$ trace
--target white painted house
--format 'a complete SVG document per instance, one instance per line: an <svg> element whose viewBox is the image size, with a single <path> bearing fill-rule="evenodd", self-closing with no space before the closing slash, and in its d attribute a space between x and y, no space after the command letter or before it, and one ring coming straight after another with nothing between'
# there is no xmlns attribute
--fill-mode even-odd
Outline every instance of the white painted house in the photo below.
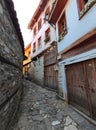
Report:
<svg viewBox="0 0 96 130"><path fill-rule="evenodd" d="M96 119L96 0L56 0L50 15L49 18L50 23L56 25L56 35L58 40L57 41L58 55L57 60L58 58L58 70L59 68L58 75L59 87L61 96L66 100L72 105L81 111L82 111L91 117L95 119Z"/></svg>
<svg viewBox="0 0 96 130"><path fill-rule="evenodd" d="M45 66L49 66L50 64L54 64L55 62L53 63L45 63L45 59L46 60L48 56L46 55L51 55L46 53L52 52L51 51L53 47L54 49L54 44L56 40L56 33L54 27L50 24L49 24L47 20L48 20L47 18L49 14L52 7L52 5L54 1L55 0L41 0L28 26L29 29L31 29L32 36L31 49L32 47L31 52L32 57L31 57L33 62L32 69L33 80L42 85L43 87L45 83L47 85L44 81L45 78L49 80L47 81L50 82L49 75L44 73L45 68L48 68ZM46 61L48 62L48 60Z"/></svg>

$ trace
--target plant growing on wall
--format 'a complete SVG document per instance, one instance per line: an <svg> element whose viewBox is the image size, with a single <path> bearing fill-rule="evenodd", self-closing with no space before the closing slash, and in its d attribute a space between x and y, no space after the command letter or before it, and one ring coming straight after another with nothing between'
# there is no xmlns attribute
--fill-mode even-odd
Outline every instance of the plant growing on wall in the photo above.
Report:
<svg viewBox="0 0 96 130"><path fill-rule="evenodd" d="M67 32L67 29L61 33L58 38L58 42L59 42L63 39Z"/></svg>
<svg viewBox="0 0 96 130"><path fill-rule="evenodd" d="M50 37L48 37L43 41L46 43L50 41Z"/></svg>
<svg viewBox="0 0 96 130"><path fill-rule="evenodd" d="M93 6L96 2L96 0L87 0L89 1L85 4L84 8L80 11L80 18Z"/></svg>

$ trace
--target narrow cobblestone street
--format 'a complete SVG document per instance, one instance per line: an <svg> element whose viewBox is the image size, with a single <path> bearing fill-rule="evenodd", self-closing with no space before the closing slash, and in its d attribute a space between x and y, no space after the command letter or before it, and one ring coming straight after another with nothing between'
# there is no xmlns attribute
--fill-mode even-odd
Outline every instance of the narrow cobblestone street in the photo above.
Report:
<svg viewBox="0 0 96 130"><path fill-rule="evenodd" d="M20 107L19 112L19 118L13 129L14 130L96 130L96 127L90 123L76 112L69 106L63 103L65 102L57 98L55 93L46 89L42 88L39 86L29 81L24 80L26 81L23 82L24 86L24 91L23 96Z"/></svg>

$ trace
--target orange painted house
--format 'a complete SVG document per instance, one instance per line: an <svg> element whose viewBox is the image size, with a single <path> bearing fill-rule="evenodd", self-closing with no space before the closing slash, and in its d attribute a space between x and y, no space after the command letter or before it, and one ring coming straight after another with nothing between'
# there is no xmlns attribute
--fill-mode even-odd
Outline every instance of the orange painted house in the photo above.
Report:
<svg viewBox="0 0 96 130"><path fill-rule="evenodd" d="M31 43L27 45L24 51L25 51L25 55L27 58L27 59L23 61L23 75L28 75L29 73L29 69L31 66Z"/></svg>

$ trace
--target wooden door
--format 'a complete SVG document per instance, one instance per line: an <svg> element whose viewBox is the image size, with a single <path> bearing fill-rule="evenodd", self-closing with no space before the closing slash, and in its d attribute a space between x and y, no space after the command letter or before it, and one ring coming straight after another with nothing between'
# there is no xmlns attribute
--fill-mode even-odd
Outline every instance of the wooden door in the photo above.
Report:
<svg viewBox="0 0 96 130"><path fill-rule="evenodd" d="M89 92L89 96L91 97L89 106L91 107L90 110L91 108L91 113L90 113L93 118L96 119L96 60L95 59L89 60L85 62L87 77Z"/></svg>
<svg viewBox="0 0 96 130"><path fill-rule="evenodd" d="M45 86L46 86L51 89L53 89L57 91L58 83L57 79L58 81L57 73L58 75L58 72L54 70L54 65L56 65L57 61L57 48L58 47L54 46L50 48L50 50L45 53L44 58L44 82Z"/></svg>
<svg viewBox="0 0 96 130"><path fill-rule="evenodd" d="M57 90L57 83L58 85L57 76L57 71L54 70L54 65L52 65L44 67L44 72L45 70L44 74L44 78L45 86L49 87L48 88Z"/></svg>
<svg viewBox="0 0 96 130"><path fill-rule="evenodd" d="M83 68L84 64L82 61L82 63L78 63L66 66L66 75L67 81L68 91L69 103L71 104L80 110L89 115L88 97L86 88L85 77L84 66Z"/></svg>
<svg viewBox="0 0 96 130"><path fill-rule="evenodd" d="M66 66L66 74L68 90L69 103L73 105L80 110L89 115L93 118L96 119L96 59L90 59L92 60L88 60L83 62L70 65Z"/></svg>

